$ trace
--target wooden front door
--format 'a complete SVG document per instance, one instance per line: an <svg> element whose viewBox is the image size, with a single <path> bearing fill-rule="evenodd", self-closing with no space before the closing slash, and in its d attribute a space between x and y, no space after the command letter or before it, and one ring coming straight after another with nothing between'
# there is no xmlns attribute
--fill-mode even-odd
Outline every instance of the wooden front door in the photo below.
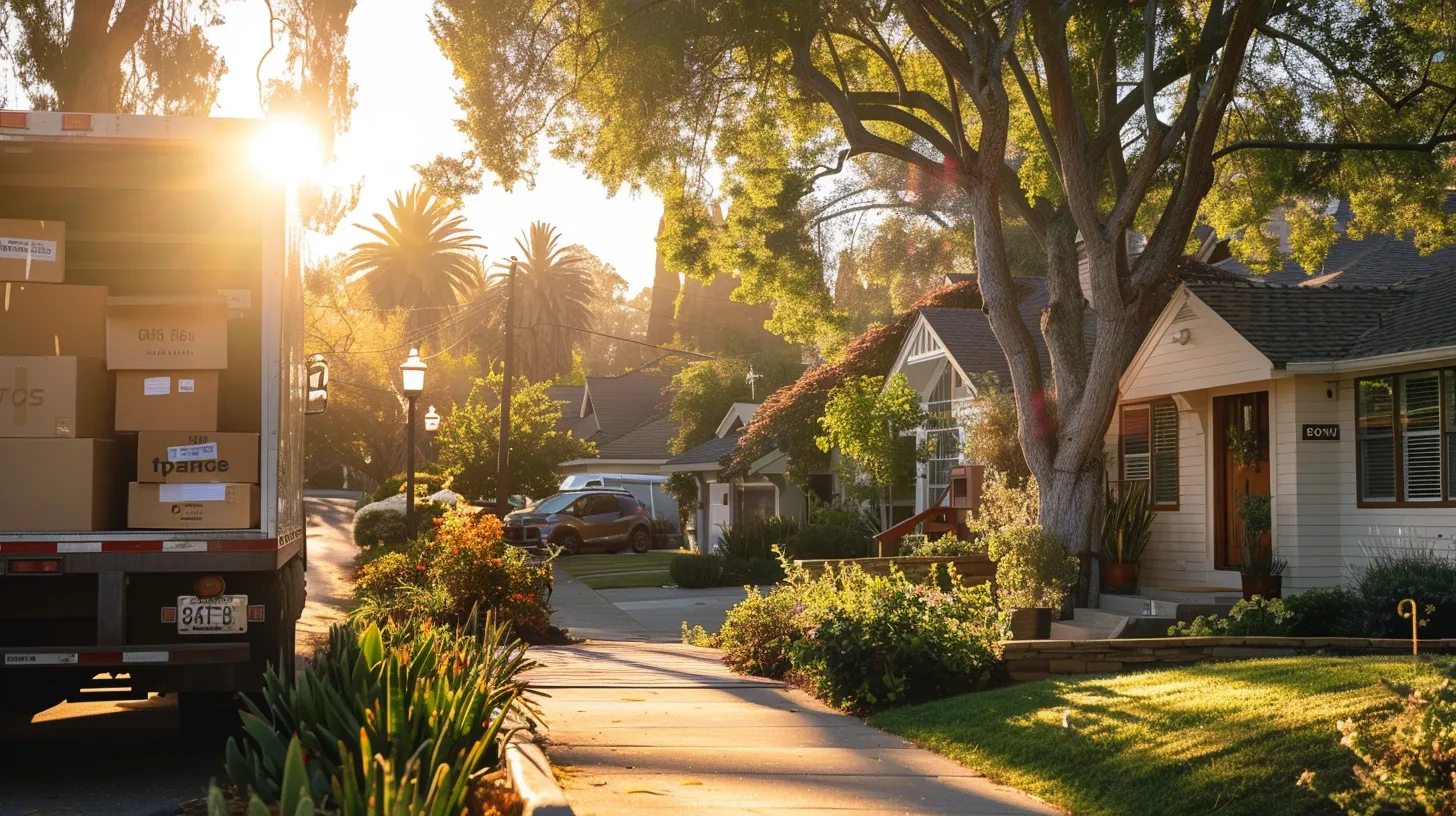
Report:
<svg viewBox="0 0 1456 816"><path fill-rule="evenodd" d="M1241 544L1243 537L1243 524L1237 512L1237 501L1240 494L1269 494L1270 486L1268 391L1213 398L1213 424L1215 432L1214 482L1215 488L1215 567L1221 569L1235 569L1242 563ZM1244 440L1254 439L1257 443L1256 461L1244 466L1236 464L1234 437Z"/></svg>

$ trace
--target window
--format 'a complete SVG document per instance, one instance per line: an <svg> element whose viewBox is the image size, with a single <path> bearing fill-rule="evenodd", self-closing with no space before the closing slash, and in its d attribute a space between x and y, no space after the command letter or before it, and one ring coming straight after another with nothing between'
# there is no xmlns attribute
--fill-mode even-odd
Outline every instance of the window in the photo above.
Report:
<svg viewBox="0 0 1456 816"><path fill-rule="evenodd" d="M1155 508L1172 509L1177 507L1179 502L1178 459L1178 413L1175 403L1165 402L1122 407L1120 428L1121 448L1121 480L1126 481L1145 481L1150 502Z"/></svg>
<svg viewBox="0 0 1456 816"><path fill-rule="evenodd" d="M1456 422L1456 370L1414 372L1359 380L1357 384L1357 457L1359 497L1364 502L1397 502L1417 504L1456 499Z"/></svg>
<svg viewBox="0 0 1456 816"><path fill-rule="evenodd" d="M925 406L928 416L925 428L925 438L930 451L926 466L927 504L934 503L948 487L951 468L961 463L962 432L960 418L956 414L955 388L960 384L958 374L948 363L943 368L927 399Z"/></svg>

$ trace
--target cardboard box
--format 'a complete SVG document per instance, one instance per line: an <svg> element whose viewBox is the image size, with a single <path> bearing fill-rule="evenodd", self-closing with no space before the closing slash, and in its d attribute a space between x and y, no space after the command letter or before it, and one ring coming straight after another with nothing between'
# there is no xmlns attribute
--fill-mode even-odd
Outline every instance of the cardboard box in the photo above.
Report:
<svg viewBox="0 0 1456 816"><path fill-rule="evenodd" d="M149 431L188 428L196 434L217 431L218 401L218 373L214 371L128 371L116 371L115 428L119 431Z"/></svg>
<svg viewBox="0 0 1456 816"><path fill-rule="evenodd" d="M180 298L108 297L106 362L111 370L221 370L227 368L228 323L226 299L218 296Z"/></svg>
<svg viewBox="0 0 1456 816"><path fill-rule="evenodd" d="M81 286L56 284L0 282L0 355L71 355L106 360L106 340L107 288L103 286Z"/></svg>
<svg viewBox="0 0 1456 816"><path fill-rule="evenodd" d="M115 529L113 512L119 487L114 458L114 441L93 439L0 439L0 529L9 532L50 531L86 531Z"/></svg>
<svg viewBox="0 0 1456 816"><path fill-rule="evenodd" d="M210 482L259 483L259 434L168 431L142 431L138 437L137 462L137 481L145 483L193 483Z"/></svg>
<svg viewBox="0 0 1456 816"><path fill-rule="evenodd" d="M0 219L0 280L46 282L59 283L64 281L65 223L58 221L45 221Z"/></svg>
<svg viewBox="0 0 1456 816"><path fill-rule="evenodd" d="M102 361L71 356L0 356L0 437L47 437L78 438L109 437L112 433L111 397L108 378Z"/></svg>
<svg viewBox="0 0 1456 816"><path fill-rule="evenodd" d="M258 485L217 483L167 484L131 482L129 488L128 527L134 529L245 529L257 526L259 519L259 489Z"/></svg>

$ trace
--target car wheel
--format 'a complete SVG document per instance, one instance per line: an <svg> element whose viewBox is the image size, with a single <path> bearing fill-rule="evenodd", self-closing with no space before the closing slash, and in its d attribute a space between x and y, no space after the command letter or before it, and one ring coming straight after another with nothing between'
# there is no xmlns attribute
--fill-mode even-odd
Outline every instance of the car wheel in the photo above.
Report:
<svg viewBox="0 0 1456 816"><path fill-rule="evenodd" d="M558 539L558 544L562 549L564 555L575 555L581 552L583 541L579 534L572 532L565 532Z"/></svg>
<svg viewBox="0 0 1456 816"><path fill-rule="evenodd" d="M651 537L648 531L644 528L638 527L631 535L630 539L632 552L640 554L648 551L651 547Z"/></svg>

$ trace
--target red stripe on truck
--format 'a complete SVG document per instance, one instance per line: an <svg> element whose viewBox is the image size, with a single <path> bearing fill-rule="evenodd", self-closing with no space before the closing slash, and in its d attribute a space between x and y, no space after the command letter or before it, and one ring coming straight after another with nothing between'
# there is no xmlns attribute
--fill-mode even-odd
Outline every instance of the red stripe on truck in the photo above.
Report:
<svg viewBox="0 0 1456 816"><path fill-rule="evenodd" d="M0 555L26 554L125 553L158 552L249 552L278 550L278 539L238 539L203 541L142 541L126 539L110 541L70 542L0 541Z"/></svg>

